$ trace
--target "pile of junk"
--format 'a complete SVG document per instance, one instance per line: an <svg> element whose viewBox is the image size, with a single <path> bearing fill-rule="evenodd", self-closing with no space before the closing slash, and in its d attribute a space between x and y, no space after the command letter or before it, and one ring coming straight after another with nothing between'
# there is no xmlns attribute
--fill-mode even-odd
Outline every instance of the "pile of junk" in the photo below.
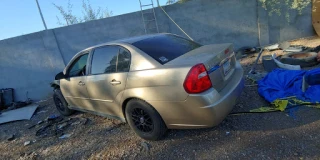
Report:
<svg viewBox="0 0 320 160"><path fill-rule="evenodd" d="M32 100L28 98L27 99L26 101L18 101L16 102L14 98L14 89L12 88L2 88L4 89L0 89L0 124L21 120L30 120L38 107L38 105L36 104L32 104Z"/></svg>
<svg viewBox="0 0 320 160"><path fill-rule="evenodd" d="M12 88L2 88L4 89L0 89L0 111L4 112L5 111L16 109L26 106L32 103L32 100L29 98L28 97L26 101L19 101L15 102L14 97L14 89Z"/></svg>
<svg viewBox="0 0 320 160"><path fill-rule="evenodd" d="M264 47L244 47L240 48L237 52L237 57L240 58L246 57L252 54L259 52L259 54L253 67L250 73L254 73L255 68L257 64L257 63L261 56L263 51L268 51L270 52L278 50L282 50L285 54L277 56L277 54L275 53L271 55L266 55L262 56L262 62L265 70L269 72L276 68L282 68L290 70L301 70L302 68L311 67L318 65L320 62L320 46L318 46L314 48L307 47L300 45L290 45L290 42L282 42L284 43L276 44Z"/></svg>
<svg viewBox="0 0 320 160"><path fill-rule="evenodd" d="M245 57L254 53L259 53L246 78L250 79L258 84L258 94L271 104L271 107L264 107L253 110L254 112L283 111L294 107L303 106L318 108L320 108L320 46L313 48L296 45L292 45L288 42L284 42L282 43L260 48L256 47L242 47L238 52L237 57ZM269 51L269 53L276 50L282 50L284 54L278 56L275 54L262 56L262 62L265 72L257 72L256 68L263 51Z"/></svg>

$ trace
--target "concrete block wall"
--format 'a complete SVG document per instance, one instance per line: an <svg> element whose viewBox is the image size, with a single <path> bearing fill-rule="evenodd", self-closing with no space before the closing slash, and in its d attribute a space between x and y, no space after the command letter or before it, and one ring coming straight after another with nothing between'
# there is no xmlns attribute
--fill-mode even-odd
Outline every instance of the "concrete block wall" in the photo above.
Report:
<svg viewBox="0 0 320 160"><path fill-rule="evenodd" d="M27 97L32 99L37 100L44 98L50 95L52 90L49 84L53 79L55 74L62 70L64 66L63 60L57 46L52 30L47 30L49 31L44 31L26 35L8 39L6 40L0 41L0 88L15 88L15 101L25 101Z"/></svg>
<svg viewBox="0 0 320 160"><path fill-rule="evenodd" d="M285 15L287 13L283 13L279 16L275 13L270 16L265 9L261 7L261 3L259 3L257 8L258 12L258 18L257 22L260 26L260 36L259 40L260 40L262 46L264 45L281 42L298 38L312 36L316 34L313 28L312 23L311 9L312 7L311 2L299 15L297 11L291 10L289 12L289 22ZM282 8L285 12L286 10L283 5Z"/></svg>
<svg viewBox="0 0 320 160"><path fill-rule="evenodd" d="M15 88L15 100L26 100L26 95L28 92L28 97L34 100L44 99L52 94L52 90L48 84L54 79L55 74L63 70L66 63L78 52L88 47L102 43L123 38L142 35L145 34L141 15L141 11L122 15L49 30L16 37L0 41L0 88ZM295 12L291 13L290 22L286 20L284 14L280 17L276 15L270 16L257 0L195 0L180 4L176 4L163 7L170 16L196 41L203 44L222 43L234 43L236 49L245 46L256 46L269 44L297 38L311 36L315 34L312 27L311 18L311 5L304 9L301 16ZM156 15L160 32L167 32L185 36L166 16L160 8L155 8Z"/></svg>
<svg viewBox="0 0 320 160"><path fill-rule="evenodd" d="M235 47L238 48L244 45L254 46L258 46L258 37L257 20L256 7L257 3L256 0L248 0L244 1L238 0L194 0L186 3L171 5L163 7L166 11L176 22L182 28L196 41L202 44L223 43L234 43ZM166 29L160 31L168 32L183 35L183 34L164 14L160 9L157 9L157 17L161 20L161 24L167 24Z"/></svg>
<svg viewBox="0 0 320 160"><path fill-rule="evenodd" d="M124 15L107 18L74 25L54 29L57 39L59 45L62 53L67 63L74 55L74 54L88 47L99 44L123 38L141 35L145 34L140 11L135 13L124 14Z"/></svg>

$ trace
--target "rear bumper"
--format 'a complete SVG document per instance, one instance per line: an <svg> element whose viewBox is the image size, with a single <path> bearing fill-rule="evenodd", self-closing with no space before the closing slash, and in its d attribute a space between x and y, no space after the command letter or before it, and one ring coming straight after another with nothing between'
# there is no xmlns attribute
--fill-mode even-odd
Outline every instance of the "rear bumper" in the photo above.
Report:
<svg viewBox="0 0 320 160"><path fill-rule="evenodd" d="M212 88L205 92L200 94L190 95L188 97L185 101L181 102L162 102L148 101L161 115L168 128L173 129L184 129L201 128L205 128L215 126L222 122L231 111L236 103L237 98L239 97L244 87L243 72L241 65L238 62L232 79L224 89L219 92Z"/></svg>

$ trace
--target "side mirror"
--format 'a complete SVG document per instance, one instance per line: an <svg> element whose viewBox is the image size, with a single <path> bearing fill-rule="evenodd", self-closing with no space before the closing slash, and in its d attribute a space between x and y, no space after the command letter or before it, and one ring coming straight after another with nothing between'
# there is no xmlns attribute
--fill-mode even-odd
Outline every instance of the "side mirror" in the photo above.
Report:
<svg viewBox="0 0 320 160"><path fill-rule="evenodd" d="M63 79L68 77L62 73L64 72L62 72L58 73L55 77L55 80L58 80Z"/></svg>

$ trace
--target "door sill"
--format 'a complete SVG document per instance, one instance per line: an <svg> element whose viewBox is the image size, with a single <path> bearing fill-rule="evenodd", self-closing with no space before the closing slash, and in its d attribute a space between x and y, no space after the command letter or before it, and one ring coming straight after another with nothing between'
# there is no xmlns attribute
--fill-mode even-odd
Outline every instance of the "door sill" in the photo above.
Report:
<svg viewBox="0 0 320 160"><path fill-rule="evenodd" d="M104 117L113 119L117 119L123 122L125 122L127 121L123 118L116 116L102 113L94 111L83 109L76 107L72 106L68 106L69 109L70 107L70 109L79 111L88 113Z"/></svg>

